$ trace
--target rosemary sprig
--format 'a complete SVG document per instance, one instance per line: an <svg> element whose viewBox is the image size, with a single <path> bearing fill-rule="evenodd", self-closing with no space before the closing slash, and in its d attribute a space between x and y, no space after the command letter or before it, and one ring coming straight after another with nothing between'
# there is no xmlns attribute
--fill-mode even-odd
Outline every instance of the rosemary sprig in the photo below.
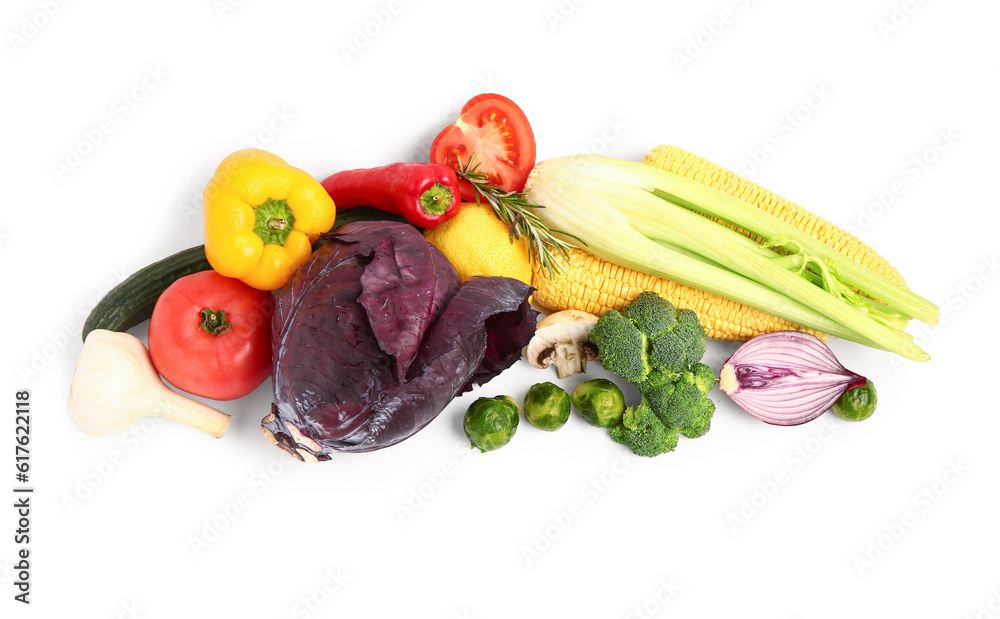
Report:
<svg viewBox="0 0 1000 619"><path fill-rule="evenodd" d="M469 183L475 191L477 205L485 201L492 209L500 220L509 226L511 240L524 239L528 249L530 261L540 265L548 277L554 276L556 270L564 271L569 259L568 252L575 246L553 235L556 233L573 238L582 243L576 236L557 230L551 230L533 210L545 208L529 202L524 193L506 191L490 183L486 174L479 171L479 163L473 163L476 156L474 152L465 165L459 157L457 173L458 178ZM557 260L557 256L562 258L561 262Z"/></svg>

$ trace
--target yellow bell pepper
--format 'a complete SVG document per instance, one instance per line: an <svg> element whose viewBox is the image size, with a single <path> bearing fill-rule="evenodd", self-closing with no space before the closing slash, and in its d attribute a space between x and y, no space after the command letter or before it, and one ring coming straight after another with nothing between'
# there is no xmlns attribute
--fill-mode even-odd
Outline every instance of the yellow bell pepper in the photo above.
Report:
<svg viewBox="0 0 1000 619"><path fill-rule="evenodd" d="M219 274L238 279L259 290L273 290L281 287L311 254L311 244L321 233L328 232L334 224L336 211L334 202L318 181L303 171L289 165L277 156L259 149L244 149L231 154L220 163L204 194L205 235L205 250L209 262Z"/></svg>

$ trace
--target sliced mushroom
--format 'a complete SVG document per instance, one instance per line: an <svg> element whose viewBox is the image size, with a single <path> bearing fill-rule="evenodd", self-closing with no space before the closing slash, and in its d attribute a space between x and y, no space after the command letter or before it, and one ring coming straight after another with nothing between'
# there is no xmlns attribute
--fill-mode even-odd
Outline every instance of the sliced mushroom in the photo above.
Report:
<svg viewBox="0 0 1000 619"><path fill-rule="evenodd" d="M555 364L558 378L564 378L576 373L585 373L587 360L597 360L599 356L597 348L589 339L590 331L599 318L593 314L576 310L563 310L549 315L538 323L535 334L523 351L525 357L534 368L546 368Z"/></svg>

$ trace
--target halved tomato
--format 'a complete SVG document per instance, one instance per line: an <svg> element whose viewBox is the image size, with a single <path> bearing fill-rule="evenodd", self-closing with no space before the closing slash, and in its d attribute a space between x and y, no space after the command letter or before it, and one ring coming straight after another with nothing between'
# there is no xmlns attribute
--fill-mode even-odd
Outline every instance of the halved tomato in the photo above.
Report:
<svg viewBox="0 0 1000 619"><path fill-rule="evenodd" d="M436 138L431 146L430 157L431 162L447 165L457 170L468 162L474 152L479 166L478 171L486 174L490 183L508 191L521 191L530 172L534 166L536 153L534 135L526 116L518 106L508 98L495 93L484 93L471 98L461 110L459 118L455 123L445 128ZM475 192L468 183L460 180L462 200L475 202Z"/></svg>

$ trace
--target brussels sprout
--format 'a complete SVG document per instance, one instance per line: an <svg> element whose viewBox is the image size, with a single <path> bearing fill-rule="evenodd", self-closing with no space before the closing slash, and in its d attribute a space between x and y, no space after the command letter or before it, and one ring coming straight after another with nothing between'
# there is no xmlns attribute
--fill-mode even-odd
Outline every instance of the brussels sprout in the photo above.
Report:
<svg viewBox="0 0 1000 619"><path fill-rule="evenodd" d="M543 382L531 386L524 397L524 411L525 417L530 424L539 429L547 431L555 431L562 427L568 420L571 409L571 404L569 396L565 390L550 382Z"/></svg>
<svg viewBox="0 0 1000 619"><path fill-rule="evenodd" d="M463 424L464 430L473 447L479 448L481 452L485 452L497 449L507 444L515 433L518 425L521 408L514 399L509 396L497 396L492 398L482 397L473 402L466 411Z"/></svg>
<svg viewBox="0 0 1000 619"><path fill-rule="evenodd" d="M578 384L570 396L573 405L591 425L607 428L614 427L622 421L625 405L623 392L615 383L606 379L595 379Z"/></svg>
<svg viewBox="0 0 1000 619"><path fill-rule="evenodd" d="M872 382L868 380L865 384L848 390L832 405L833 411L841 418L850 421L862 421L869 418L874 412L877 404L877 394Z"/></svg>

